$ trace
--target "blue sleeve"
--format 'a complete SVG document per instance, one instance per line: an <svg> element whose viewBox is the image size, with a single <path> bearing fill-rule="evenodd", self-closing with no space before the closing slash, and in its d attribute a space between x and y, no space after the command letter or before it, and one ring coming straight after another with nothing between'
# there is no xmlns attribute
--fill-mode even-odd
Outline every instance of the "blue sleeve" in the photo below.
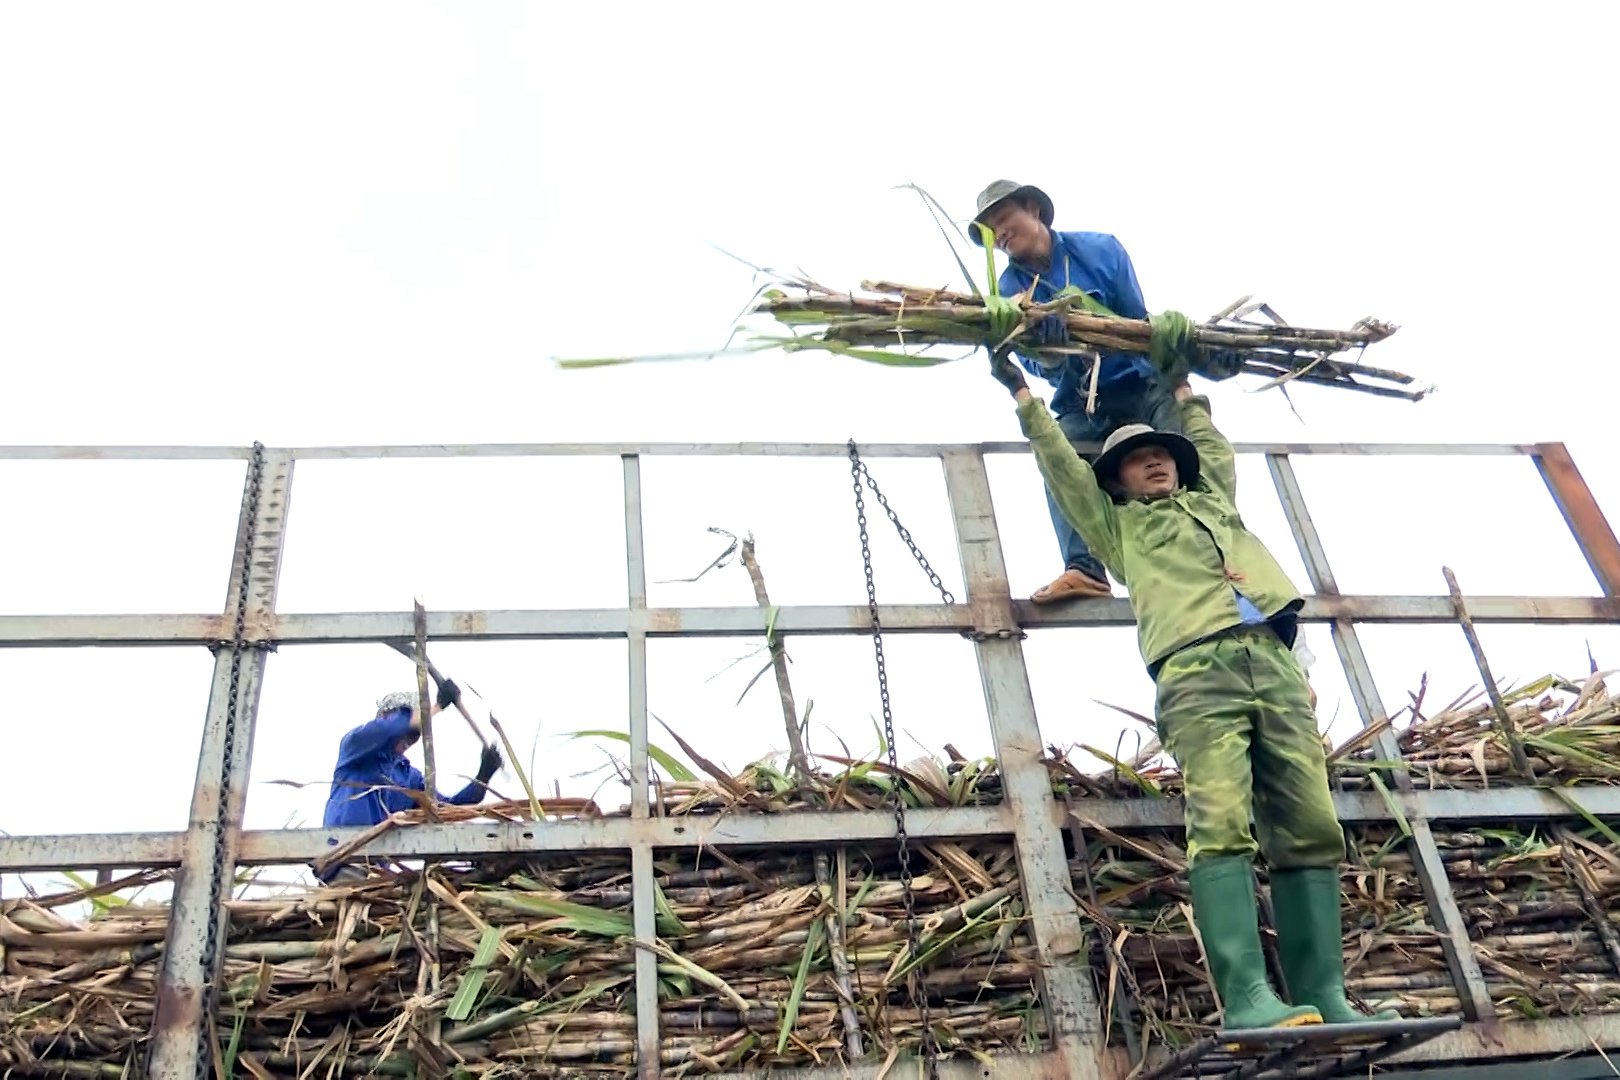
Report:
<svg viewBox="0 0 1620 1080"><path fill-rule="evenodd" d="M1107 239L1106 259L1109 282L1108 307L1120 316L1137 319L1146 318L1148 313L1130 256L1118 239L1110 235Z"/></svg>
<svg viewBox="0 0 1620 1080"><path fill-rule="evenodd" d="M441 795L441 801L456 805L475 805L481 801L485 788L482 784L473 781L468 783L465 787L455 794L447 797Z"/></svg>
<svg viewBox="0 0 1620 1080"><path fill-rule="evenodd" d="M411 730L411 712L407 709L396 709L352 730L344 736L340 744L338 764L340 768L367 757L390 750L395 742L408 736Z"/></svg>

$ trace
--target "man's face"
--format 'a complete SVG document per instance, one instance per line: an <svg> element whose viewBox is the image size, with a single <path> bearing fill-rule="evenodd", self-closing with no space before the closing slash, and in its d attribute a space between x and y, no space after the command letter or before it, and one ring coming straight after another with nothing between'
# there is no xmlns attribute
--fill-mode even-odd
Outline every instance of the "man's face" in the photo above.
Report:
<svg viewBox="0 0 1620 1080"><path fill-rule="evenodd" d="M1127 498L1141 498L1167 495L1175 491L1179 485L1178 470L1173 456L1163 447L1150 445L1137 448L1125 456L1119 468L1119 485Z"/></svg>
<svg viewBox="0 0 1620 1080"><path fill-rule="evenodd" d="M994 206L984 217L984 223L993 230L996 245L1016 261L1040 260L1050 253L1050 235L1032 207L1020 201L1008 199Z"/></svg>

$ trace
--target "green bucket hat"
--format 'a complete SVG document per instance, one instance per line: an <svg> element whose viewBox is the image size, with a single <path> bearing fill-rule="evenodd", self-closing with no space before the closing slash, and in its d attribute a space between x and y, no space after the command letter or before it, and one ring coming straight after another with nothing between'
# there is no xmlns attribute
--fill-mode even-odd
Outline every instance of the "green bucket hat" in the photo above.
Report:
<svg viewBox="0 0 1620 1080"><path fill-rule="evenodd" d="M1158 430L1146 424L1128 424L1117 429L1109 435L1092 467L1098 481L1105 489L1118 482L1118 472L1123 459L1137 448L1150 445L1160 446L1169 452L1177 466L1179 484L1190 488L1198 478L1200 465L1197 451L1193 443L1182 435Z"/></svg>
<svg viewBox="0 0 1620 1080"><path fill-rule="evenodd" d="M988 212L999 203L1012 198L1033 200L1037 205L1038 215L1043 224L1050 228L1054 221L1054 207L1051 199L1044 191L1032 185L1022 185L1010 180L997 180L989 185L978 195L974 223L981 223ZM978 228L969 228L970 239L978 246L982 246Z"/></svg>

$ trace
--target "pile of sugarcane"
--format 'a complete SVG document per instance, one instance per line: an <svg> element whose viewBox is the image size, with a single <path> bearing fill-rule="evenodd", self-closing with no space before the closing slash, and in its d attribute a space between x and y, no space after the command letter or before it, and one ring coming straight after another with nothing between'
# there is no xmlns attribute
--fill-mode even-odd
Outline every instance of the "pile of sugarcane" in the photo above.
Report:
<svg viewBox="0 0 1620 1080"><path fill-rule="evenodd" d="M384 875L370 881L230 903L215 1039L227 1075L296 1076L353 1074L448 1075L463 1064L486 1076L628 1074L635 1042L634 942L629 865L622 857L583 855ZM896 855L890 844L838 851L824 891L806 852L692 852L659 860L656 939L662 1063L673 1074L845 1060L856 1050L881 1056L921 1041L920 1011L910 995L906 921ZM81 926L55 910L82 894L6 903L0 926L5 953L0 986L0 1071L12 1075L138 1076L150 1023L168 909L159 905L116 904ZM921 938L917 981L932 1010L933 1029L946 1052L1034 1047L1044 1033L1012 848L1005 839L914 846L916 922Z"/></svg>
<svg viewBox="0 0 1620 1080"><path fill-rule="evenodd" d="M954 358L933 351L940 347L1013 346L1023 355L1058 364L1066 358L1108 352L1148 354L1151 329L1148 321L1087 312L1074 294L1041 303L1023 302L1023 317L1010 335L993 330L991 315L982 296L880 281L863 282L859 293L834 290L797 277L766 293L754 310L775 318L793 331L792 335L761 340L789 351L816 349L899 366L926 366ZM1239 374L1262 375L1277 385L1295 380L1415 401L1428 391L1413 388L1414 378L1399 372L1373 367L1350 357L1394 333L1397 327L1371 318L1360 320L1348 331L1309 329L1282 324L1267 305L1238 303L1196 328L1194 372L1217 379ZM1061 319L1067 331L1066 343L1038 344L1033 330L1052 317ZM1256 312L1271 316L1271 322L1254 321Z"/></svg>
<svg viewBox="0 0 1620 1080"><path fill-rule="evenodd" d="M635 953L628 860L582 852L380 872L366 882L232 900L217 1012L217 1054L247 1076L446 1074L465 1062L481 1075L627 1074L635 1053ZM869 843L821 852L774 847L754 851L705 849L659 856L656 934L662 1064L671 1071L696 1073L882 1058L920 1043L920 1012L910 992L905 916L894 847ZM1609 824L1577 821L1533 828L1433 828L1496 1009L1508 1020L1620 1010L1620 844ZM162 877L149 873L56 896L0 900L0 1072L12 1075L138 1076L149 1030L168 908L127 902L119 894ZM1212 1030L1217 1015L1190 918L1181 837L1172 831L1119 833L1088 826L1073 849L1072 886L1095 933L1093 965L1112 1041L1178 1045ZM1006 839L913 842L922 961L916 968L942 1046L954 1054L1033 1047L1045 1034L1013 851ZM1399 824L1352 828L1344 878L1347 985L1367 1007L1395 1006L1410 1016L1456 1012L1458 998ZM879 808L897 782L909 806L989 804L1002 798L995 762L948 753L901 766L830 757L800 781L770 761L728 775L682 742L703 780L663 752L657 807L666 815ZM1596 674L1578 683L1549 678L1504 695L1538 783L1615 783L1620 704ZM1492 705L1471 695L1427 715L1419 694L1394 727L1419 784L1521 785ZM1082 751L1048 754L1053 790L1082 812L1087 799L1176 795L1180 777L1150 743L1131 758L1083 747L1108 766L1083 765ZM513 802L438 809L441 818L599 815L590 801ZM1335 785L1364 789L1381 764L1361 734L1333 753ZM408 828L425 817L413 810L378 828ZM89 898L96 912L80 921L64 913Z"/></svg>

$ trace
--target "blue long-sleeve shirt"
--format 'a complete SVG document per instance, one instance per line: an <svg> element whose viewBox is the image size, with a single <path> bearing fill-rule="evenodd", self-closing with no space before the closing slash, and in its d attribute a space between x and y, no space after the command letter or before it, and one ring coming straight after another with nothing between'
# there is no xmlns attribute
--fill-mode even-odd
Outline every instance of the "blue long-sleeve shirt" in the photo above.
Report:
<svg viewBox="0 0 1620 1080"><path fill-rule="evenodd" d="M1013 296L1037 285L1031 301L1046 303L1068 287L1073 286L1093 297L1117 316L1144 319L1148 313L1129 255L1119 240L1110 234L1091 232L1052 232L1051 264L1043 272L1012 261L999 278L1001 296ZM1045 370L1033 359L1018 354L1019 362L1032 374L1045 378L1056 386L1051 411L1058 416L1082 408L1089 389L1089 364L1069 362L1054 372ZM1098 378L1099 395L1112 385L1150 378L1154 371L1145 357L1130 354L1103 353Z"/></svg>
<svg viewBox="0 0 1620 1080"><path fill-rule="evenodd" d="M423 774L394 749L400 740L411 736L411 709L395 709L349 731L341 741L322 825L329 828L377 825L390 814L417 806L407 792L426 790ZM459 805L478 804L485 788L474 781L452 796L437 795L439 801Z"/></svg>

